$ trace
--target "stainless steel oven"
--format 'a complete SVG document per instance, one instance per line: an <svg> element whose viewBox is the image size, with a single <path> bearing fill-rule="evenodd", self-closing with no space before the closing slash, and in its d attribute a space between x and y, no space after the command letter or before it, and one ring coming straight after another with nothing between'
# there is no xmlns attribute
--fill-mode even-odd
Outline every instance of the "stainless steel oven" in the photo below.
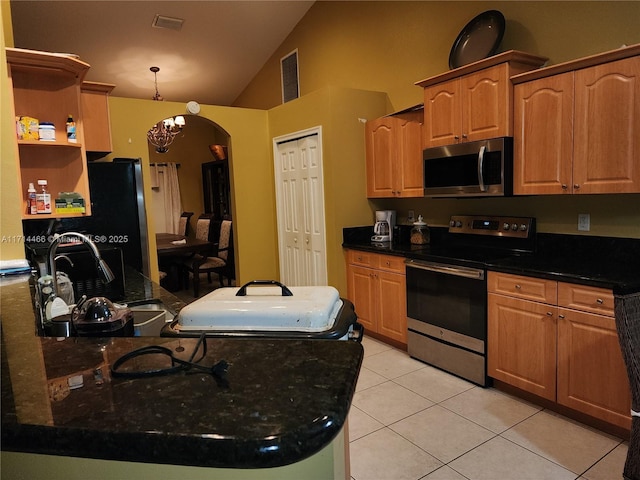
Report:
<svg viewBox="0 0 640 480"><path fill-rule="evenodd" d="M487 335L487 310L486 263L490 260L534 251L535 222L533 218L482 216L453 216L451 220L446 238L441 241L441 245L431 245L423 251L416 253L406 261L408 344L408 353L413 357L483 386L489 384L486 369Z"/></svg>
<svg viewBox="0 0 640 480"><path fill-rule="evenodd" d="M408 350L409 354L481 385L486 384L486 373L485 360L487 331L486 312L486 277L484 268L473 268L450 264L409 259L406 263L408 342Z"/></svg>

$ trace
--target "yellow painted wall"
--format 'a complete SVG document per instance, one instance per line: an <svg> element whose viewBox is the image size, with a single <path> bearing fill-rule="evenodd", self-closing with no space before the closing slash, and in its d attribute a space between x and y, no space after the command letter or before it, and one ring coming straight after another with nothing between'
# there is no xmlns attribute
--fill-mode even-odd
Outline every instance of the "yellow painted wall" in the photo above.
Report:
<svg viewBox="0 0 640 480"><path fill-rule="evenodd" d="M500 51L515 49L550 57L550 63L557 63L617 48L624 44L640 43L640 2L634 1L391 1L317 1L235 102L239 106L269 109L281 103L280 58L298 48L300 87L302 96L329 85L387 92L391 103L388 113L422 102L422 91L414 82L447 71L450 49L460 30L477 14L492 9L500 10L506 18L506 28Z"/></svg>
<svg viewBox="0 0 640 480"><path fill-rule="evenodd" d="M359 119L374 118L383 114L388 101L386 94L352 89L328 87L269 110L270 137L273 138L318 126L322 127L323 176L324 180L328 284L336 287L342 295L346 295L346 283L345 264L342 252L342 229L358 223L360 219L370 217L370 208L366 196L365 156L364 147L364 124Z"/></svg>
<svg viewBox="0 0 640 480"><path fill-rule="evenodd" d="M27 206L15 201L23 197L18 190L17 153L17 144L15 140L15 117L13 100L6 65L6 58L5 47L13 44L11 28L9 2L3 1L0 10L0 23L2 30L0 37L0 65L4 66L0 78L0 123L1 127L0 142L0 260L24 259L25 255L22 234L21 211Z"/></svg>
<svg viewBox="0 0 640 480"><path fill-rule="evenodd" d="M216 123L230 135L231 167L234 212L235 244L238 260L237 267L237 283L256 279L277 277L275 218L275 197L266 111L247 109L202 105L200 116ZM113 156L142 158L146 198L150 198L151 191L149 181L150 174L146 132L153 124L166 117L184 113L185 106L181 103L131 99L112 97L109 101L113 147ZM150 250L155 251L154 228L150 217ZM157 272L157 260L154 256L152 260L152 272ZM147 205L148 216L150 211Z"/></svg>
<svg viewBox="0 0 640 480"><path fill-rule="evenodd" d="M491 9L501 10L506 19L505 35L500 50L516 49L550 57L549 63L554 64L640 42L640 2L580 1L572 2L484 2L426 1L402 2L316 2L305 16L236 101L237 105L266 108L281 104L279 58L298 48L301 98L329 86L388 92L387 114L423 102L422 89L413 85L417 81L447 71L449 51L458 33L466 23L478 13ZM422 213L429 224L446 225L451 214L506 214L536 216L540 232L585 234L577 231L577 213L591 213L591 231L586 235L597 235L640 238L640 195L581 195L469 200L396 199L370 201L370 210L351 220L353 225L370 225L374 209L396 209L400 218L405 220L409 209ZM299 123L311 113L299 111ZM355 141L364 142L364 136L359 136Z"/></svg>

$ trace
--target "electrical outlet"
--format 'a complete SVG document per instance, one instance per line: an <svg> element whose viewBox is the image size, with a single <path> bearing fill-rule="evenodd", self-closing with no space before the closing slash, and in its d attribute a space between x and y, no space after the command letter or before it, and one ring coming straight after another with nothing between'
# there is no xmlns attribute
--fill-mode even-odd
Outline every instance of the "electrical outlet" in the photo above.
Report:
<svg viewBox="0 0 640 480"><path fill-rule="evenodd" d="M590 214L578 214L578 230L581 231L590 231Z"/></svg>
<svg viewBox="0 0 640 480"><path fill-rule="evenodd" d="M407 217L408 222L414 222L415 220L415 214L414 210L409 210L408 213L408 219Z"/></svg>

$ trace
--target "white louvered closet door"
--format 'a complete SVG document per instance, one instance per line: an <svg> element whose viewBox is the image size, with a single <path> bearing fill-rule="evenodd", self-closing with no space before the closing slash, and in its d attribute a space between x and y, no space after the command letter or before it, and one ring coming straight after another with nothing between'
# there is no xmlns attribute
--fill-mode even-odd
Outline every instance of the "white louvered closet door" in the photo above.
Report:
<svg viewBox="0 0 640 480"><path fill-rule="evenodd" d="M277 208L281 281L289 286L327 285L326 250L322 161L319 135L315 133L285 140L280 139L275 142Z"/></svg>

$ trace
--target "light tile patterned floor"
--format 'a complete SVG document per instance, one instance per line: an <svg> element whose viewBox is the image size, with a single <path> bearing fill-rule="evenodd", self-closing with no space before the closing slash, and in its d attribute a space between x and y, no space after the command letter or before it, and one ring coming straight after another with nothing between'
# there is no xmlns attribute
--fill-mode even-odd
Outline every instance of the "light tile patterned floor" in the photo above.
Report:
<svg viewBox="0 0 640 480"><path fill-rule="evenodd" d="M406 353L365 336L363 340L365 355L349 418L351 477L355 480L508 480L512 479L553 480L621 480L627 449L627 443L619 439L497 390L482 388L410 358Z"/></svg>

